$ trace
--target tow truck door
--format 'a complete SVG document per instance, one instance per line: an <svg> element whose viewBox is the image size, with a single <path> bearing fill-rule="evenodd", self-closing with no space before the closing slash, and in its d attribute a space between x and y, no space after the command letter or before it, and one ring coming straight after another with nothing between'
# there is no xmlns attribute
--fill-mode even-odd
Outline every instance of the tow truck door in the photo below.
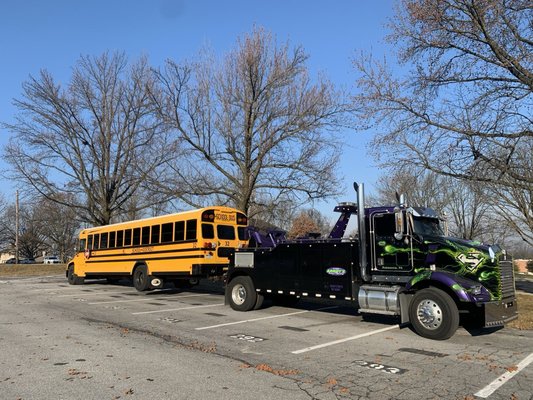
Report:
<svg viewBox="0 0 533 400"><path fill-rule="evenodd" d="M407 237L399 240L395 238L395 217L393 213L381 212L377 212L370 215L370 237L371 265L373 271L407 272L412 270L412 262L411 239Z"/></svg>

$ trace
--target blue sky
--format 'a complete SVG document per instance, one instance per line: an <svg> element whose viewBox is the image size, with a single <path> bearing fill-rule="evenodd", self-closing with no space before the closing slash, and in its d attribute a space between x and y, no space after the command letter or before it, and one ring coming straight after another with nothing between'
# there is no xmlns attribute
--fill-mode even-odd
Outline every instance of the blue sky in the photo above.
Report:
<svg viewBox="0 0 533 400"><path fill-rule="evenodd" d="M99 55L105 51L124 51L132 61L142 55L148 56L152 65L160 66L167 57L177 61L193 57L206 44L222 55L234 46L238 37L251 31L254 25L261 26L272 32L280 43L287 41L294 45L301 44L310 56L308 64L313 74L322 72L338 85L353 89L356 76L351 61L358 52L370 50L379 57L391 51L385 44L386 24L392 13L394 0L347 0L321 1L271 0L267 1L239 0L106 0L0 0L0 122L12 122L15 111L11 99L20 97L22 84L31 75L37 75L41 69L46 69L59 81L69 81L72 66L81 55ZM343 134L346 140L341 166L344 184L341 190L345 196L317 205L321 211L331 210L336 201L355 199L352 184L353 180L364 181L369 192L380 174L373 159L367 155L366 146L373 132L362 133L346 130ZM14 189L13 183L0 178L0 191L9 201ZM0 129L0 148L9 140L9 132ZM7 166L0 160L0 170Z"/></svg>

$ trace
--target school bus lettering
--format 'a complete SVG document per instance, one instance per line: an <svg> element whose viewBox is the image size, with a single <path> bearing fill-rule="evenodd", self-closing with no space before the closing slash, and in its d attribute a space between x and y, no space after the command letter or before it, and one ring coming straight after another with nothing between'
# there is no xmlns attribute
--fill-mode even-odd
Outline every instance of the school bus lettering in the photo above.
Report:
<svg viewBox="0 0 533 400"><path fill-rule="evenodd" d="M140 247L142 248L138 248L132 249L132 253L148 253L152 252L154 248L152 247Z"/></svg>
<svg viewBox="0 0 533 400"><path fill-rule="evenodd" d="M230 222L234 223L236 220L236 215L235 213L229 214L223 213L225 214L219 213L215 213L215 221L220 222Z"/></svg>

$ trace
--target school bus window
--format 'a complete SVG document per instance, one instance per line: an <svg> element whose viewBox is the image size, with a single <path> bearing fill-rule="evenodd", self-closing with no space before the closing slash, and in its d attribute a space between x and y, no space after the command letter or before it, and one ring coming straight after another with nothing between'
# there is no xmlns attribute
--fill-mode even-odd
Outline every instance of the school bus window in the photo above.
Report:
<svg viewBox="0 0 533 400"><path fill-rule="evenodd" d="M164 243L168 243L173 241L173 223L167 223L162 225L161 236L161 242Z"/></svg>
<svg viewBox="0 0 533 400"><path fill-rule="evenodd" d="M100 244L100 248L103 249L109 248L108 247L108 233L106 232L101 234Z"/></svg>
<svg viewBox="0 0 533 400"><path fill-rule="evenodd" d="M99 234L95 234L94 237L93 245L93 249L99 249L100 237L100 235Z"/></svg>
<svg viewBox="0 0 533 400"><path fill-rule="evenodd" d="M123 247L124 231L120 230L121 231L117 231L116 236L116 247L121 248L119 247Z"/></svg>
<svg viewBox="0 0 533 400"><path fill-rule="evenodd" d="M88 238L88 242L87 249L92 249L93 247L93 235L89 235Z"/></svg>
<svg viewBox="0 0 533 400"><path fill-rule="evenodd" d="M133 246L140 245L141 243L141 228L134 228L133 231L133 240L132 244Z"/></svg>
<svg viewBox="0 0 533 400"><path fill-rule="evenodd" d="M132 230L130 229L126 229L128 230L125 230L124 242L124 246L131 246L132 244Z"/></svg>
<svg viewBox="0 0 533 400"><path fill-rule="evenodd" d="M149 244L150 238L150 227L148 226L142 228L142 240L141 244L144 245L145 245Z"/></svg>
<svg viewBox="0 0 533 400"><path fill-rule="evenodd" d="M187 220L186 227L187 227L186 234L186 240L194 240L196 239L197 227L197 221L196 219L194 220Z"/></svg>
<svg viewBox="0 0 533 400"><path fill-rule="evenodd" d="M159 244L160 242L160 225L153 225L151 228L151 244Z"/></svg>
<svg viewBox="0 0 533 400"><path fill-rule="evenodd" d="M237 227L238 235L239 240L247 240L248 238L246 232L246 228L244 227Z"/></svg>
<svg viewBox="0 0 533 400"><path fill-rule="evenodd" d="M115 248L116 240L116 232L114 231L109 233L109 248Z"/></svg>
<svg viewBox="0 0 533 400"><path fill-rule="evenodd" d="M185 229L185 225L184 221L180 221L175 223L175 234L174 241L183 241L184 239Z"/></svg>
<svg viewBox="0 0 533 400"><path fill-rule="evenodd" d="M83 252L85 249L87 239L83 238L85 239L80 239L79 244L78 251Z"/></svg>
<svg viewBox="0 0 533 400"><path fill-rule="evenodd" d="M212 224L208 224L204 223L200 226L202 227L202 238L207 239L214 239L214 228Z"/></svg>
<svg viewBox="0 0 533 400"><path fill-rule="evenodd" d="M217 237L220 239L230 240L234 240L235 238L235 231L233 226L223 225L217 225Z"/></svg>

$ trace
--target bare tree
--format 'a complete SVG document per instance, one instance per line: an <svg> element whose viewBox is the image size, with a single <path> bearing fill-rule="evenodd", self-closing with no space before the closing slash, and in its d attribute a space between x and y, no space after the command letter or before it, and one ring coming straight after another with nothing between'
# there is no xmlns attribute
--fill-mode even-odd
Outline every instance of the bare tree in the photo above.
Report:
<svg viewBox="0 0 533 400"><path fill-rule="evenodd" d="M36 207L34 219L38 220L42 228L42 232L47 249L50 254L58 255L61 260L65 262L74 255L74 251L77 240L77 234L80 229L80 222L76 215L76 210L62 204L47 199L43 199L36 204ZM73 203L74 201L68 199L64 199L63 203Z"/></svg>
<svg viewBox="0 0 533 400"><path fill-rule="evenodd" d="M488 227L488 220L490 209L486 196L479 184L475 183L462 181L455 179L447 178L444 184L447 186L449 198L448 213L451 217L450 231L453 236L471 240L480 240L491 231ZM501 236L498 241L501 245L503 239Z"/></svg>
<svg viewBox="0 0 533 400"><path fill-rule="evenodd" d="M375 198L369 197L370 201L376 205L393 205L397 203L396 194L405 194L408 206L430 207L440 214L444 213L450 201L448 190L446 190L445 179L437 174L422 170L411 169L409 170L392 170L388 173L380 178L376 186L377 192Z"/></svg>
<svg viewBox="0 0 533 400"><path fill-rule="evenodd" d="M146 59L141 59L130 66L123 54L104 54L98 57L81 57L74 68L70 82L64 88L44 69L37 78L32 77L23 84L22 98L13 101L19 112L14 123L2 125L16 135L5 149L5 157L12 167L13 177L47 199L76 209L80 218L94 224L107 224L122 212L123 205L136 193L151 174L156 174L169 158L175 156L173 144L167 142L165 132L161 125L154 117L150 93L155 93L153 78ZM149 196L137 205L140 209L153 203Z"/></svg>
<svg viewBox="0 0 533 400"><path fill-rule="evenodd" d="M19 233L19 248L21 258L36 258L44 252L51 254L57 254L64 262L73 255L75 245L80 224L74 209L46 199L42 198L34 202L23 202L20 207L19 220L20 224ZM0 241L2 245L1 250L11 250L15 248L16 235L15 228L15 205L11 204L0 210Z"/></svg>
<svg viewBox="0 0 533 400"><path fill-rule="evenodd" d="M44 230L44 225L38 217L39 210L31 204L20 204L19 219L20 223L19 230L19 254L20 258L34 258L40 255L41 252L46 249ZM10 205L5 209L5 213L1 216L0 225L0 229L2 237L7 244L9 249L14 251L16 244L16 238L15 225L16 214L15 205Z"/></svg>
<svg viewBox="0 0 533 400"><path fill-rule="evenodd" d="M403 0L391 24L392 33L389 38L398 50L398 59L408 73L402 78L396 76L385 63L374 62L371 56L363 55L354 62L360 74L358 83L362 92L356 97L361 117L369 123L376 122L384 131L375 137L373 152L387 166L423 167L441 174L472 181L478 181L490 186L505 187L508 195L498 199L505 202L505 208L520 211L517 215L523 223L519 229L529 229L528 233L516 230L525 237L531 237L531 213L525 213L520 203L532 191L533 177L530 172L530 163L525 165L523 154L527 154L530 161L533 144L533 126L531 117L533 78L533 6L527 0Z"/></svg>
<svg viewBox="0 0 533 400"><path fill-rule="evenodd" d="M6 214L9 206L3 195L0 192L0 252L4 252L5 250L9 249L10 245L10 238L8 229L8 225L6 225Z"/></svg>
<svg viewBox="0 0 533 400"><path fill-rule="evenodd" d="M499 243L503 242L506 232L501 225L496 231L492 226L495 222L491 220L489 197L483 191L481 185L474 182L468 182L444 176L425 170L418 171L412 169L396 171L381 178L377 186L377 197L374 202L382 204L395 204L395 193L405 194L409 206L429 207L434 209L441 217L447 216L447 221L450 232L454 236L466 239L483 240L487 238L493 239Z"/></svg>
<svg viewBox="0 0 533 400"><path fill-rule="evenodd" d="M492 203L495 210L502 220L516 232L522 240L530 245L533 245L533 185L523 187L510 185L506 185L502 187L491 187L487 190L493 199ZM528 149L523 149L517 154L517 158L521 160L522 169L521 174L526 175L533 179L533 141Z"/></svg>
<svg viewBox="0 0 533 400"><path fill-rule="evenodd" d="M239 40L236 47L221 62L205 54L198 62L179 64L169 60L164 68L156 73L162 88L162 96L158 98L158 110L163 122L179 135L185 149L179 165L175 167L171 179L159 179L162 189L172 193L186 193L179 197L195 207L208 201L233 205L252 216L271 212L282 204L300 205L310 200L330 196L336 192L338 179L336 172L339 153L338 141L332 133L342 121L343 111L342 97L325 78L318 78L314 84L311 80L306 65L307 56L301 47L279 46L268 32L256 27L253 32Z"/></svg>

